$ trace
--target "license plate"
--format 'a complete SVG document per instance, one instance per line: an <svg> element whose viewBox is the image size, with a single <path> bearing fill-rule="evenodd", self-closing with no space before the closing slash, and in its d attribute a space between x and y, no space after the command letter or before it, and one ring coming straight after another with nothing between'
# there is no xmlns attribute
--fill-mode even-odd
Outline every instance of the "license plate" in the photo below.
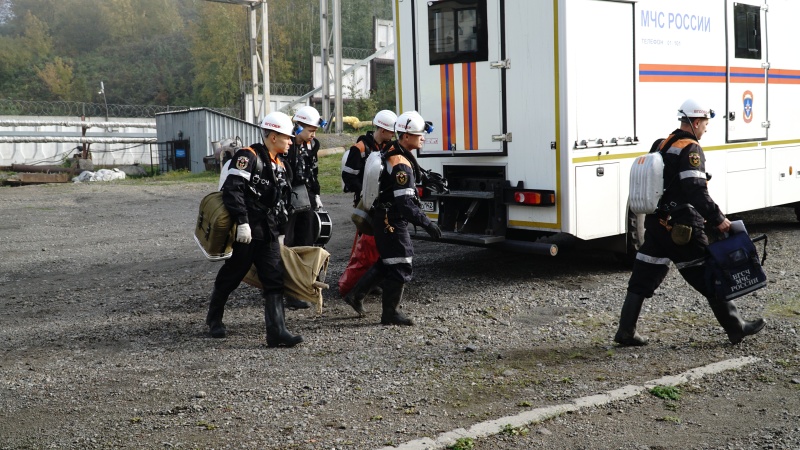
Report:
<svg viewBox="0 0 800 450"><path fill-rule="evenodd" d="M421 201L421 205L420 209L423 211L428 212L435 212L436 210L436 202L434 201Z"/></svg>

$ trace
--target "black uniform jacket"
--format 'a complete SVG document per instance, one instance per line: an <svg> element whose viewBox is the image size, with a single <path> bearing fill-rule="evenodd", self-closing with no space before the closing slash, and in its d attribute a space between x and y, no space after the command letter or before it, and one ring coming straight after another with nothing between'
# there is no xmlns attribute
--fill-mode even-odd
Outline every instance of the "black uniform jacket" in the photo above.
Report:
<svg viewBox="0 0 800 450"><path fill-rule="evenodd" d="M675 223L679 223L696 226L702 228L705 221L715 227L724 221L725 217L718 206L711 198L708 192L708 181L705 169L705 156L702 148L691 133L677 129L666 139L661 143L662 147L670 142L674 141L669 147L660 149L664 159L664 179L665 191L661 201L661 210L670 215Z"/></svg>
<svg viewBox="0 0 800 450"><path fill-rule="evenodd" d="M292 182L292 186L297 186L304 183L307 187L313 203L313 196L320 194L320 186L318 176L318 153L320 145L320 141L315 138L308 144L297 144L293 142L286 156L286 161L293 176Z"/></svg>
<svg viewBox="0 0 800 450"><path fill-rule="evenodd" d="M358 138L355 144L351 146L345 157L345 163L341 174L344 185L343 192L353 192L360 195L362 189L365 163L367 158L371 152L381 150L380 146L374 140L373 132L370 131Z"/></svg>
<svg viewBox="0 0 800 450"><path fill-rule="evenodd" d="M420 168L413 155L408 151L395 142L387 151L385 155L385 166L380 178L379 188L378 205L385 209L389 220L405 220L415 225L425 227L430 226L430 220L420 209L415 180L420 176Z"/></svg>
<svg viewBox="0 0 800 450"><path fill-rule="evenodd" d="M238 224L249 223L253 239L265 239L266 233L274 240L281 232L279 225L285 222L285 218L280 217L289 193L289 183L291 179L291 172L287 171L281 157L272 160L264 144L254 144L237 151L230 163L227 177L222 188L224 205ZM258 171L258 156L261 160L262 171Z"/></svg>

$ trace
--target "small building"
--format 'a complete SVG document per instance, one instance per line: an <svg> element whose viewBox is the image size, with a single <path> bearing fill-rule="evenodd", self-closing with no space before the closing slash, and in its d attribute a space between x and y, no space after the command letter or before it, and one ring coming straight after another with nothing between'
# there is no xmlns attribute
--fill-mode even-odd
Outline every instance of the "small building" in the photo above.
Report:
<svg viewBox="0 0 800 450"><path fill-rule="evenodd" d="M218 160L214 159L217 143L225 139L239 139L244 146L261 141L260 129L257 125L205 108L191 108L186 110L166 112L156 114L156 126L160 167L161 172L184 169L194 173L201 173L210 169L218 168Z"/></svg>

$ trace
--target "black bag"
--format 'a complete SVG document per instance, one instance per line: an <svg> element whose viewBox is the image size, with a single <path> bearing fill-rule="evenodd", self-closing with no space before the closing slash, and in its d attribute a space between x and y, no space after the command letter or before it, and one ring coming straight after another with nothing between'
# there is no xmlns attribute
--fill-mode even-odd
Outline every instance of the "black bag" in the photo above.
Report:
<svg viewBox="0 0 800 450"><path fill-rule="evenodd" d="M706 260L706 279L708 288L713 292L716 299L720 301L729 301L764 287L767 283L767 278L762 266L766 258L767 235L762 235L752 240L746 232L734 233L727 238L710 244L707 249L709 254ZM754 242L764 240L764 254L760 262Z"/></svg>
<svg viewBox="0 0 800 450"><path fill-rule="evenodd" d="M291 214L309 211L312 209L310 199L308 194L308 190L305 184L300 184L293 187L290 196L290 204L291 210L288 212Z"/></svg>

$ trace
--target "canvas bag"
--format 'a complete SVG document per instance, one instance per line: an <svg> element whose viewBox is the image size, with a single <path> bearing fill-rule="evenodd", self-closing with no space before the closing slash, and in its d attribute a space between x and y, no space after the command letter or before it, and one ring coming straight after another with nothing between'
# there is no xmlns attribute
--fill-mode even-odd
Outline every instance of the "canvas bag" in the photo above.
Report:
<svg viewBox="0 0 800 450"><path fill-rule="evenodd" d="M715 298L720 301L729 301L764 287L767 283L767 277L761 265L766 261L766 250L767 238L764 234L752 240L745 230L739 232L730 234L727 238L713 243L707 247L708 255L706 262L706 279L708 288L713 292ZM764 254L760 262L754 242L764 240Z"/></svg>
<svg viewBox="0 0 800 450"><path fill-rule="evenodd" d="M235 224L222 200L222 192L217 191L206 195L201 201L194 232L194 239L207 259L211 261L220 261L232 257L232 247L236 234Z"/></svg>

